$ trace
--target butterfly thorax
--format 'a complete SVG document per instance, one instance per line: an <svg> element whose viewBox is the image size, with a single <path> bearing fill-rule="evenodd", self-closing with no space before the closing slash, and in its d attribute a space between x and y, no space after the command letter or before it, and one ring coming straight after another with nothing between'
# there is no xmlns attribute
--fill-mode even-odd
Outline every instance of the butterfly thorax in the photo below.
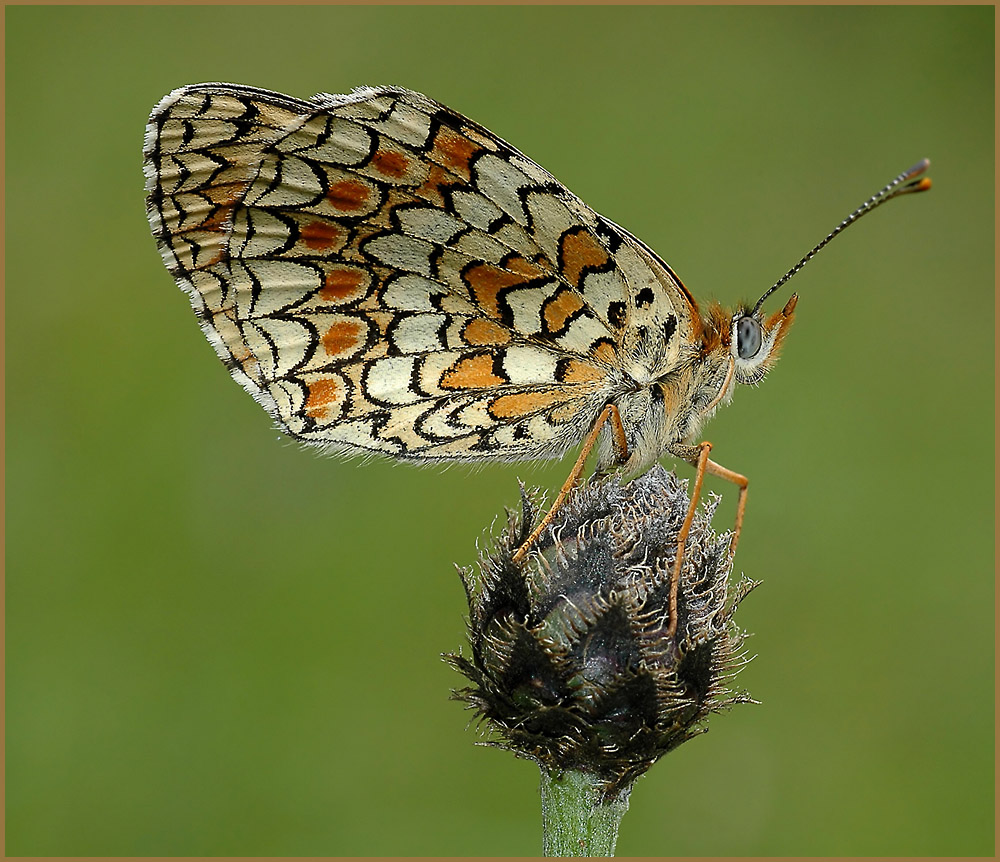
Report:
<svg viewBox="0 0 1000 862"><path fill-rule="evenodd" d="M648 386L622 395L617 402L631 451L624 470L631 474L642 473L678 444L690 444L696 441L704 425L722 405L730 402L737 383L757 384L776 359L779 345L790 324L795 303L794 298L781 311L765 319L742 308L732 312L713 302L703 313L694 307L692 333L670 365L653 378ZM749 317L758 322L761 342L752 356L742 356L737 334L738 321ZM601 452L604 458L613 458L609 447ZM749 352L743 344L743 353Z"/></svg>

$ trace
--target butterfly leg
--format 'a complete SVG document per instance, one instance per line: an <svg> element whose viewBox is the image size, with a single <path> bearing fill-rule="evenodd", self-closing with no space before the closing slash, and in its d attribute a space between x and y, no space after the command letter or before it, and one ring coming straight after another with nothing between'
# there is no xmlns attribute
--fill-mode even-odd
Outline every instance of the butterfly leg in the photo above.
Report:
<svg viewBox="0 0 1000 862"><path fill-rule="evenodd" d="M724 479L737 485L739 489L737 503L737 509L733 534L730 544L730 553L734 554L739 540L745 511L748 486L748 478L728 469L710 460L706 463L706 472Z"/></svg>
<svg viewBox="0 0 1000 862"><path fill-rule="evenodd" d="M610 424L618 463L625 461L628 455L628 447L624 429L619 411L616 405L608 404L599 415L584 441L579 455L567 479L551 507L523 544L515 553L512 559L514 563L520 563L530 548L548 525L562 506L569 492L574 488L583 472L586 460L597 441L600 432L606 424Z"/></svg>
<svg viewBox="0 0 1000 862"><path fill-rule="evenodd" d="M725 468L709 459L712 444L706 441L694 446L679 445L672 446L670 450L672 454L690 463L696 468L695 479L689 506L677 540L677 552L671 576L670 603L670 622L667 633L669 639L675 635L678 621L677 604L680 577L686 542L700 496L705 473L710 473L738 485L739 491L734 531L730 544L730 554L735 553L745 512L748 481L746 477Z"/></svg>

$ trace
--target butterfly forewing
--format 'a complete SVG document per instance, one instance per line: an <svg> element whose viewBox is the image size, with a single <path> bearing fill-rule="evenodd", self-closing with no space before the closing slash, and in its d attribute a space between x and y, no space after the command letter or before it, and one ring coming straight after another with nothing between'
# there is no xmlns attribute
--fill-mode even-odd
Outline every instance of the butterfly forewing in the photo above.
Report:
<svg viewBox="0 0 1000 862"><path fill-rule="evenodd" d="M337 451L371 451L417 460L556 457L580 440L605 404L677 364L697 322L688 295L663 262L628 234L592 211L547 172L485 129L419 94L396 88L363 88L347 96L320 95L308 103L247 87L201 84L173 92L154 110L147 132L146 159L149 217L165 261L192 301L207 337L237 379L293 437Z"/></svg>

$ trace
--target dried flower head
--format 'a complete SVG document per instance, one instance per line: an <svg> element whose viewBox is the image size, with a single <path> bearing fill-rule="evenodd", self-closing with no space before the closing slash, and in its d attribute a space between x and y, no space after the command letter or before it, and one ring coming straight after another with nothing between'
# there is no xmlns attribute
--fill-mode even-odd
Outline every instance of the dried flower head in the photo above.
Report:
<svg viewBox="0 0 1000 862"><path fill-rule="evenodd" d="M536 761L551 774L573 769L595 775L608 798L620 794L659 757L700 732L709 713L751 698L728 689L731 679L745 663L744 634L731 619L737 604L757 584L745 578L730 592L729 534L717 535L709 528L717 497L696 514L687 542L679 584L676 633L670 637L670 583L677 538L689 504L684 484L660 466L623 486L615 476L577 488L520 566L511 560L537 516L536 508L524 492L521 521L512 517L494 552L481 554L478 569L461 571L468 598L471 659L456 655L446 657L473 685L455 693L485 719L495 744Z"/></svg>

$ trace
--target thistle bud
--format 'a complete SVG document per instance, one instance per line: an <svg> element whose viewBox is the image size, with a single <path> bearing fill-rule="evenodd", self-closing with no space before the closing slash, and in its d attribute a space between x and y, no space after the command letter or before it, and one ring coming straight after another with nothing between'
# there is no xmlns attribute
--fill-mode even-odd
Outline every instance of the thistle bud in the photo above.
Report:
<svg viewBox="0 0 1000 862"><path fill-rule="evenodd" d="M513 517L492 552L481 554L477 569L461 571L469 603L468 633L472 656L448 655L449 662L470 680L471 686L455 693L485 720L494 744L537 762L549 776L571 771L587 774L605 801L627 796L630 785L662 755L703 731L708 714L751 698L728 687L745 662L744 634L732 620L734 609L756 583L745 578L731 591L729 534L717 535L709 528L717 497L696 513L686 542L679 582L676 626L670 620L671 574L677 552L677 538L690 504L683 483L659 466L624 485L614 476L576 488L520 565L512 560L539 513L522 488L522 516Z"/></svg>

